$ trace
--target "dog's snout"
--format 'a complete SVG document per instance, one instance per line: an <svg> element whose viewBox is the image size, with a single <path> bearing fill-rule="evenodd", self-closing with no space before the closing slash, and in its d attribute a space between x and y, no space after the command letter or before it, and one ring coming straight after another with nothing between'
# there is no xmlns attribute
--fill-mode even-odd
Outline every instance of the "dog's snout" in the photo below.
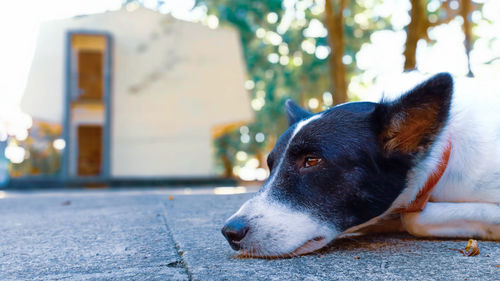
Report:
<svg viewBox="0 0 500 281"><path fill-rule="evenodd" d="M237 217L230 220L226 223L222 229L222 233L229 243L232 249L237 250L241 249L240 242L245 236L248 232L249 228L242 217Z"/></svg>

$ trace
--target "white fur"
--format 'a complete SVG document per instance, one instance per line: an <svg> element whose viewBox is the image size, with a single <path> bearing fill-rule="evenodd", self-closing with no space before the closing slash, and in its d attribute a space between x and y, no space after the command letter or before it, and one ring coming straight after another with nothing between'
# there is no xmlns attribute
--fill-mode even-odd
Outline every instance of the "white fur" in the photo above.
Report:
<svg viewBox="0 0 500 281"><path fill-rule="evenodd" d="M275 186L281 184L277 178L282 171L280 170L290 144L298 132L313 121L321 118L322 114L318 114L297 123L283 153L279 158L276 166L270 178L262 188L261 192L247 202L232 216L228 220L238 216L244 216L250 230L239 244L243 247L242 253L256 257L296 255L313 251L322 248L340 232L323 224L316 219L312 218L307 210L296 210L269 197L269 190L271 186ZM316 241L310 244L306 242L317 237L322 237L322 241ZM306 249L302 249L297 253L296 249L307 243Z"/></svg>
<svg viewBox="0 0 500 281"><path fill-rule="evenodd" d="M436 167L449 140L451 140L452 148L448 165L441 179L432 191L431 201L450 202L481 202L500 203L500 95L491 92L492 88L475 85L471 79L460 79L455 81L455 91L453 97L449 122L433 147L429 156L413 170L409 179L407 191L413 195L407 197L412 200L418 191L424 184L432 170Z"/></svg>
<svg viewBox="0 0 500 281"><path fill-rule="evenodd" d="M408 232L416 236L453 237L476 237L484 239L496 240L500 240L500 204L484 203L449 203L443 202L437 203L429 202L424 210L420 212L407 213L402 215L403 226Z"/></svg>
<svg viewBox="0 0 500 281"><path fill-rule="evenodd" d="M307 119L301 121L297 124L289 141L287 147L288 149L288 146L291 142L292 140L300 130L313 121L322 117L322 113L320 113L310 117Z"/></svg>
<svg viewBox="0 0 500 281"><path fill-rule="evenodd" d="M269 186L279 186L279 176L288 146L299 131L316 119L321 118L320 113L298 123L270 178L257 196L246 202L234 216L243 216L249 220L250 231L241 242L246 254L254 256L282 256L293 252L303 245L308 245L300 253L313 251L322 247L337 236L351 233L362 232L364 227L382 222L394 216L393 210L407 206L413 201L424 184L441 159L444 150L450 139L452 144L451 153L447 168L439 181L432 191L430 201L422 212L401 215L403 225L408 232L418 236L478 238L500 240L500 93L494 93L498 86L468 79L455 80L454 92L449 120L425 159L410 171L405 189L384 214L365 223L351 228L342 234L310 216L308 210L295 210L269 197ZM409 84L405 76L392 79L401 85L399 95L425 79L411 74ZM385 91L384 100L395 99L397 90L393 88ZM324 237L320 242L310 244L307 242L316 237Z"/></svg>
<svg viewBox="0 0 500 281"><path fill-rule="evenodd" d="M243 249L242 253L256 257L295 255L294 251L310 240L316 237L323 237L322 242L309 247L307 253L321 248L334 238L339 232L334 230L312 218L306 210L294 210L289 207L269 198L267 192L264 192L246 202L234 216L244 216L250 229L246 236L240 243Z"/></svg>
<svg viewBox="0 0 500 281"><path fill-rule="evenodd" d="M448 141L451 140L452 146L451 153L447 168L439 181L431 192L430 202L454 202L455 204L444 204L437 205L429 203L422 213L407 214L402 216L403 225L410 232L420 236L465 237L472 236L487 239L500 239L499 235L493 236L488 233L488 229L500 229L500 212L498 206L500 199L500 93L494 93L499 88L490 82L465 78L455 79L453 96L449 121L431 149L430 154L409 173L407 187L395 201L389 210L382 215L362 225L351 228L346 232L356 232L373 223L379 223L395 209L403 208L413 201L432 171L437 167ZM415 82L424 80L415 78L415 73L410 78ZM492 203L493 207L487 204L470 204L473 202ZM394 88L389 91L389 96L394 97ZM395 81L405 81L405 77L393 79ZM435 221L435 216L441 216L441 221ZM406 91L414 85L405 86ZM462 219L467 213L467 221Z"/></svg>

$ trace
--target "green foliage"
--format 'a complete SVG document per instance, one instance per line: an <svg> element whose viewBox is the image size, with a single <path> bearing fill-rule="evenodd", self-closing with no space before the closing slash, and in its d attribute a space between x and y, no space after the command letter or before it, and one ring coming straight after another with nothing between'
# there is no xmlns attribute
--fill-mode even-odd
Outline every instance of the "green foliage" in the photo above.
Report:
<svg viewBox="0 0 500 281"><path fill-rule="evenodd" d="M248 143L242 143L240 130L235 130L215 141L218 158L229 157L232 163L236 162L234 155L239 150L252 154L261 154L272 148L276 139L287 127L286 119L283 110L286 99L291 98L306 108L309 99L316 98L319 102L318 108L308 108L314 111L324 110L329 104L322 103L322 93L332 90L328 57L314 55L314 49L328 46L327 36L306 37L306 30L313 19L323 23L323 4L311 1L287 1L273 0L264 1L232 0L198 0L196 6L206 6L208 15L218 16L220 24L232 26L240 32L249 79L254 82L254 88L250 87L252 100L258 104L264 101L265 105L255 107L255 122L248 125L250 139ZM346 19L345 29L346 55L350 57L351 62L347 64L348 78L358 72L355 55L363 43L368 42L371 32L388 27L388 20L375 17L369 7L363 6L364 1L350 1L344 13ZM265 133L266 141L259 143L255 141L255 135L259 132ZM273 42L268 38L273 36L282 38ZM353 16L363 14L357 21ZM277 17L273 20L271 13L275 13ZM307 46L313 45L312 52ZM290 24L283 24L286 20Z"/></svg>
<svg viewBox="0 0 500 281"><path fill-rule="evenodd" d="M273 147L277 137L286 129L287 124L283 109L286 99L290 98L311 111L320 111L325 109L331 104L322 96L326 92L331 92L332 88L328 56L328 44L327 33L311 35L307 31L311 23L323 28L324 8L324 1L301 0L196 0L195 9L205 8L207 16L217 16L220 25L232 27L239 31L248 75L247 89L250 93L253 107L255 111L255 121L247 126L250 132L243 134L237 128L213 141L216 151L216 158L221 166L228 170L228 165L235 166L238 162L235 156L238 151L243 151L262 160L266 153ZM344 31L347 80L360 72L356 67L356 54L364 43L368 42L373 31L389 28L389 18L381 18L374 14L374 7L383 0L350 1L343 12L345 21ZM315 98L318 104L312 108L308 106L308 100ZM265 141L257 142L255 136L260 133L265 135ZM141 0L124 0L124 5L131 3L143 4ZM348 93L352 100L358 99L355 93ZM158 8L166 2L159 0Z"/></svg>
<svg viewBox="0 0 500 281"><path fill-rule="evenodd" d="M11 177L30 176L35 176L39 175L50 176L58 175L60 173L61 165L61 151L56 150L53 145L53 141L61 137L61 128L58 126L49 126L35 122L30 131L30 136L25 140L21 142L12 137L10 138L9 142L19 146L23 147L26 152L26 159L20 163L11 163L9 168Z"/></svg>

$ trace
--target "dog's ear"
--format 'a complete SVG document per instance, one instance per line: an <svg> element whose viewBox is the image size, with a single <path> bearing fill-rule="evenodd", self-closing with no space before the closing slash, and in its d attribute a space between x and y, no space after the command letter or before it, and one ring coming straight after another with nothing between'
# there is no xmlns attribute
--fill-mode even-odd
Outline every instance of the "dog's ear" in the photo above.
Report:
<svg viewBox="0 0 500 281"><path fill-rule="evenodd" d="M402 96L398 100L391 102L382 102L378 108L377 118L380 125L381 124L379 137L386 153L397 152L408 154L417 153L423 151L431 145L447 120L449 113L453 89L453 79L449 73L440 73L423 82Z"/></svg>
<svg viewBox="0 0 500 281"><path fill-rule="evenodd" d="M288 121L290 126L302 119L303 119L312 115L312 114L298 106L297 104L290 99L288 99L285 104L286 108L287 116Z"/></svg>

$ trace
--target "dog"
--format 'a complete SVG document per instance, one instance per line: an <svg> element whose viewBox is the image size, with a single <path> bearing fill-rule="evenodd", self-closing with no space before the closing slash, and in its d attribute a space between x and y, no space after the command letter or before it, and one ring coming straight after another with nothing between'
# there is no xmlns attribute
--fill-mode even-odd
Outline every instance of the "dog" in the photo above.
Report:
<svg viewBox="0 0 500 281"><path fill-rule="evenodd" d="M279 138L266 160L271 174L259 191L228 219L222 229L222 233L232 248L244 256L265 258L290 257L307 254L322 248L336 238L348 235L369 233L376 229L382 230L394 222L412 235L421 237L474 238L500 241L500 99L498 95L480 96L477 88L464 93L448 73L439 73L417 85L395 99L383 99L379 102L353 102L341 104L316 114L305 111L290 100L285 103L289 127Z"/></svg>

